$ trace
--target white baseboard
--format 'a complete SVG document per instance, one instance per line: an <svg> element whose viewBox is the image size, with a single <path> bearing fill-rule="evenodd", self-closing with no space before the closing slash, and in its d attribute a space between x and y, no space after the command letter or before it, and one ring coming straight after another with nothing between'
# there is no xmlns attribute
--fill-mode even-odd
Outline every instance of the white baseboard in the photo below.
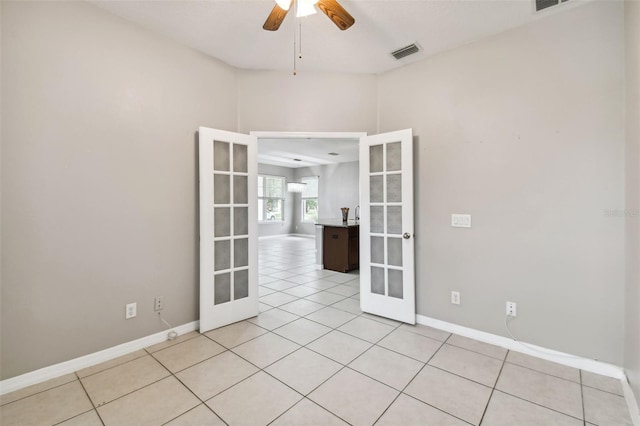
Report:
<svg viewBox="0 0 640 426"><path fill-rule="evenodd" d="M14 377L0 381L0 395L11 392L67 374L107 361L167 340L168 329L160 332L80 357L67 361L40 369ZM173 329L179 336L199 329L199 320L173 328Z"/></svg>
<svg viewBox="0 0 640 426"><path fill-rule="evenodd" d="M322 264L315 264L316 271L317 270L322 270L324 269L324 265Z"/></svg>
<svg viewBox="0 0 640 426"><path fill-rule="evenodd" d="M316 238L315 233L313 234L302 234L295 233L291 234L288 234L288 236L300 237L305 238L315 239Z"/></svg>
<svg viewBox="0 0 640 426"><path fill-rule="evenodd" d="M619 379L626 382L626 376L622 368L614 365L557 351L526 343L521 343L510 338L505 337L454 324L420 315L416 315L416 322L420 324L425 325L498 346L511 350L583 370Z"/></svg>

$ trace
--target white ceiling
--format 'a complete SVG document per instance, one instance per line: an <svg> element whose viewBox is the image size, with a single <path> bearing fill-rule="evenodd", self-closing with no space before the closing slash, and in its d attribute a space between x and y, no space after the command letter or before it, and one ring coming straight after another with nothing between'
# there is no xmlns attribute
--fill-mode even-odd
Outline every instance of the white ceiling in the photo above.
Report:
<svg viewBox="0 0 640 426"><path fill-rule="evenodd" d="M524 24L564 9L576 6L590 0L572 0L539 13L534 12L533 0L338 0L355 19L355 24L349 30L341 31L321 12L306 18L295 18L294 10L290 12L277 32L264 31L261 27L274 5L274 0L87 0L142 27L164 35L240 69L291 70L294 56L293 43L295 30L301 33L303 59L297 62L298 71L321 71L378 74L427 57ZM294 168L359 160L357 141L316 138L285 139L261 138L259 144L258 162ZM415 42L421 46L422 51L398 61L391 57L390 52ZM329 156L328 152L338 152L340 156Z"/></svg>
<svg viewBox="0 0 640 426"><path fill-rule="evenodd" d="M258 163L294 168L358 161L358 139L337 139L315 138L258 138ZM337 152L337 156L328 154Z"/></svg>
<svg viewBox="0 0 640 426"><path fill-rule="evenodd" d="M294 30L302 23L302 48L303 58L298 64L299 71L326 71L360 73L380 73L426 57L529 22L540 17L533 12L533 0L339 0L355 19L354 27L342 32L321 12L306 18L296 18L291 11L277 32L263 31L262 25L273 7L275 0L89 0L96 5L146 28L160 33L236 67L245 69L292 70ZM389 53L416 41L424 50L398 62ZM559 6L548 9L551 13L574 5L584 0L572 0Z"/></svg>

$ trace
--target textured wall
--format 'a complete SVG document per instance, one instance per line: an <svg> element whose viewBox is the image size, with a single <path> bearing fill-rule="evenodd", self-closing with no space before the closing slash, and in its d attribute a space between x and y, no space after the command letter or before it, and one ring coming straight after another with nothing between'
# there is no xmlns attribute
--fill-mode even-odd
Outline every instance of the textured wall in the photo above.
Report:
<svg viewBox="0 0 640 426"><path fill-rule="evenodd" d="M606 213L624 208L624 59L623 8L621 2L597 2L553 15L529 24L382 75L379 81L379 132L412 127L416 136L415 153L417 313L504 336L505 301L518 302L518 317L511 323L515 335L526 342L622 365L624 293L624 219ZM451 213L472 213L473 229L450 228ZM449 303L451 290L460 290L462 303L458 307Z"/></svg>
<svg viewBox="0 0 640 426"><path fill-rule="evenodd" d="M164 327L152 310L154 296L165 296L165 317L176 325L198 320L198 228L196 131L200 125L236 131L236 70L215 60L150 33L85 2L2 2L2 288L1 292L2 378L7 378L161 331ZM138 302L138 317L125 322L123 309L128 302Z"/></svg>
<svg viewBox="0 0 640 426"><path fill-rule="evenodd" d="M374 132L376 128L376 75L302 72L296 76L284 71L256 71L240 70L238 74L238 131L245 133L252 131L359 132Z"/></svg>

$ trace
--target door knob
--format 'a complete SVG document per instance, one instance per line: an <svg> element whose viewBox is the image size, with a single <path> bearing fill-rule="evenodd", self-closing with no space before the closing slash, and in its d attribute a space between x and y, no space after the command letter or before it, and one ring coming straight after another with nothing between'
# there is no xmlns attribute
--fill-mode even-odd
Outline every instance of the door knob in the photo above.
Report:
<svg viewBox="0 0 640 426"><path fill-rule="evenodd" d="M405 239L409 239L411 238L410 234L405 232L403 235L404 240Z"/></svg>

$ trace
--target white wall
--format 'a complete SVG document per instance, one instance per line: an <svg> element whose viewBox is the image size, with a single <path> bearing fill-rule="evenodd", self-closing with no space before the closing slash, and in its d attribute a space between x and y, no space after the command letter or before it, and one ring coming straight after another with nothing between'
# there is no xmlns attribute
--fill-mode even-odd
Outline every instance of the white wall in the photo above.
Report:
<svg viewBox="0 0 640 426"><path fill-rule="evenodd" d="M164 327L152 310L154 296L165 296L165 317L174 324L183 324L198 319L198 222L196 133L200 125L236 131L236 81L234 69L211 58L154 35L85 2L2 2L2 39L2 285L1 292L2 379L7 378L161 331ZM123 309L128 302L138 302L138 317L125 322Z"/></svg>
<svg viewBox="0 0 640 426"><path fill-rule="evenodd" d="M639 264L640 254L640 2L634 1L625 1L626 78L626 149L626 267L627 275L625 300L626 304L625 329L625 343L624 366L639 405L640 405L640 268Z"/></svg>
<svg viewBox="0 0 640 426"><path fill-rule="evenodd" d="M381 132L412 127L416 136L415 154L417 313L504 336L505 301L518 302L518 318L511 323L515 335L526 342L622 365L624 288L624 219L605 216L605 209L621 209L624 205L624 63L623 10L620 2L594 2L382 75L379 80L379 128ZM451 213L472 213L473 229L456 229L449 227ZM455 306L449 303L451 290L461 291L462 305Z"/></svg>
<svg viewBox="0 0 640 426"><path fill-rule="evenodd" d="M341 219L341 207L349 207L349 218L353 220L356 206L359 202L359 163L356 161L322 166L304 167L295 169L295 176L298 181L301 177L314 176L319 176L319 191L318 195L319 209L319 219ZM302 222L302 204L300 195L296 193L295 224L295 233L315 235L315 224L307 222Z"/></svg>
<svg viewBox="0 0 640 426"><path fill-rule="evenodd" d="M253 71L243 70L238 72L238 131L245 133L252 131L292 131L319 132L323 131L338 132L374 132L376 128L376 77L372 75L303 72L294 77L291 72L279 71Z"/></svg>
<svg viewBox="0 0 640 426"><path fill-rule="evenodd" d="M1 379L157 332L163 327L150 310L154 295L165 295L167 319L180 325L197 318L197 164L194 129L202 125L230 130L319 131L386 131L414 127L415 145L418 313L503 335L504 300L516 300L520 316L512 323L515 334L528 342L620 364L623 358L623 325L626 329L625 363L638 395L638 272L627 274L627 318L623 324L624 219L604 216L604 209L624 209L624 72L622 7L617 2L596 2L379 76L338 74L240 71L156 36L83 2L4 2L0 2L2 51L2 150ZM473 230L450 229L450 213L473 213ZM628 14L628 52L637 51L637 6ZM124 303L138 301L138 319L124 322ZM628 238L627 265L637 264L638 240ZM637 92L637 62L627 63L628 86ZM637 183L637 163L628 155L626 182ZM627 128L627 149L637 153L637 127ZM637 189L627 185L627 208L637 207ZM448 304L450 290L462 291L462 306ZM339 217L333 206L326 215ZM632 230L637 222L625 220Z"/></svg>
<svg viewBox="0 0 640 426"><path fill-rule="evenodd" d="M284 221L270 221L260 222L258 226L259 237L279 235L285 235L294 233L295 213L295 198L293 193L285 192L284 213ZM287 182L295 181L295 169L265 164L258 164L258 173L268 175L285 177Z"/></svg>

